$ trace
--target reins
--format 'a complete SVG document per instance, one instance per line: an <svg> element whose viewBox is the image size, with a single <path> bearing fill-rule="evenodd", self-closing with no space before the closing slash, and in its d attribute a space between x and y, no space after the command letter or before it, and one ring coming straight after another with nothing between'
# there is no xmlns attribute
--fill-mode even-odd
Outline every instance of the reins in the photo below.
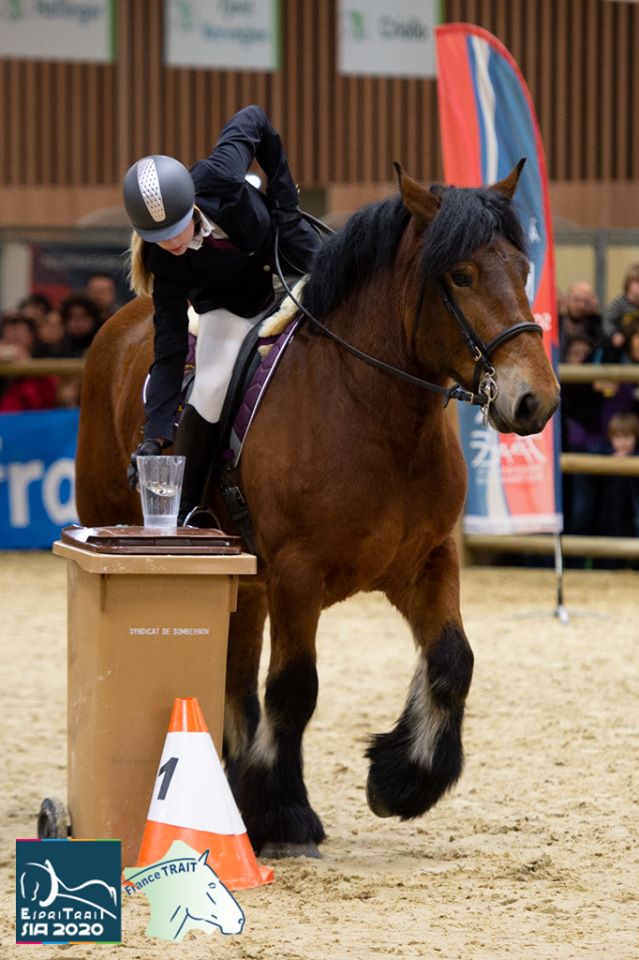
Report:
<svg viewBox="0 0 639 960"><path fill-rule="evenodd" d="M497 391L494 368L488 359L498 346L512 337L526 331L543 334L542 327L538 323L525 322L517 324L501 332L486 345L468 321L443 280L439 280L439 287L444 304L457 323L467 346L475 361L475 367L472 392L466 390L457 383L449 387L444 387L413 375L366 353L342 338L314 316L294 295L285 278L281 266L279 252L279 224L275 223L274 259L277 274L288 296L303 315L326 335L349 353L368 364L410 384L440 395L444 397L443 407L453 400L483 407L486 418L491 403L496 399ZM333 230L321 221L301 210L301 216L319 230L327 234L334 234ZM422 310L426 285L424 281L420 290L413 329L413 344Z"/></svg>

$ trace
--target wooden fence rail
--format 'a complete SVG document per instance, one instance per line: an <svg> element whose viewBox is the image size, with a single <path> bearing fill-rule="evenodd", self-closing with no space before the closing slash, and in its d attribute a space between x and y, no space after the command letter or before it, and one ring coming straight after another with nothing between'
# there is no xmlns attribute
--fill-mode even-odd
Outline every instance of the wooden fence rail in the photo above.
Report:
<svg viewBox="0 0 639 960"><path fill-rule="evenodd" d="M562 453L560 459L561 472L572 474L590 474L616 476L639 476L639 456L629 456L621 457L609 455L581 454L577 453Z"/></svg>
<svg viewBox="0 0 639 960"><path fill-rule="evenodd" d="M523 535L507 535L465 534L463 540L464 548L474 551L498 552L504 554L526 553L537 555L552 555L555 549L554 536L549 534ZM594 557L614 557L628 559L639 558L639 538L627 537L610 537L565 535L561 537L562 553L567 556Z"/></svg>
<svg viewBox="0 0 639 960"><path fill-rule="evenodd" d="M561 384L586 383L600 381L608 381L616 383L633 382L639 383L639 364L625 363L621 364L585 364L577 365L559 364L559 377Z"/></svg>
<svg viewBox="0 0 639 960"><path fill-rule="evenodd" d="M562 383L584 383L598 381L609 381L617 383L630 382L639 382L639 364L591 364L575 365L559 364L559 378ZM0 376L9 377L48 375L66 375L82 373L84 366L84 358L42 358L13 362L0 360Z"/></svg>
<svg viewBox="0 0 639 960"><path fill-rule="evenodd" d="M69 376L81 376L84 369L85 360L81 358L42 358L23 361L8 361L0 362L0 377L12 378L46 376L51 375L64 377Z"/></svg>

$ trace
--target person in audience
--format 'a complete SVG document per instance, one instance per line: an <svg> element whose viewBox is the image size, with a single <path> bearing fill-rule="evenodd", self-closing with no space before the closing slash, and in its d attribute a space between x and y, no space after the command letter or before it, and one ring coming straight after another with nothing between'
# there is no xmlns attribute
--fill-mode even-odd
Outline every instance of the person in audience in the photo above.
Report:
<svg viewBox="0 0 639 960"><path fill-rule="evenodd" d="M639 537L639 476L607 475L601 478L601 493L599 515L599 534L611 537ZM639 415L629 412L613 414L608 425L606 446L602 452L620 459L639 455ZM627 565L622 561L608 561L605 565L609 570Z"/></svg>
<svg viewBox="0 0 639 960"><path fill-rule="evenodd" d="M61 305L60 312L64 329L64 338L61 351L58 355L67 358L81 358L85 356L100 326L100 316L98 308L92 300L82 293L75 293L66 298ZM77 376L65 376L60 379L58 390L58 405L62 407L72 407L80 405L81 378Z"/></svg>
<svg viewBox="0 0 639 960"><path fill-rule="evenodd" d="M61 315L65 331L64 357L80 357L84 356L100 326L100 312L93 300L83 294L73 294L64 300L61 306Z"/></svg>
<svg viewBox="0 0 639 960"><path fill-rule="evenodd" d="M21 299L18 303L16 308L20 313L33 319L36 323L52 309L52 305L50 300L45 294L33 293Z"/></svg>
<svg viewBox="0 0 639 960"><path fill-rule="evenodd" d="M624 276L622 293L616 297L605 307L602 317L602 332L604 337L612 342L612 346L620 349L623 345L622 339L623 325L623 319L626 314L636 313L639 308L639 263L631 265Z"/></svg>
<svg viewBox="0 0 639 960"><path fill-rule="evenodd" d="M96 273L89 277L85 290L86 296L90 298L98 309L100 317L100 324L104 323L118 309L120 305L117 298L117 288L115 280L112 276L106 273Z"/></svg>
<svg viewBox="0 0 639 960"><path fill-rule="evenodd" d="M65 338L65 330L60 311L56 309L52 309L35 320L37 336L37 345L32 356L38 358L59 357L63 356L66 347Z"/></svg>
<svg viewBox="0 0 639 960"><path fill-rule="evenodd" d="M593 386L602 396L603 400L601 416L601 425L602 437L606 436L609 422L614 414L626 412L639 413L639 368L636 382L617 382L602 380L595 380ZM639 364L639 311L635 311L624 327L621 341L622 345L615 360L609 359L608 362L617 362L623 364Z"/></svg>
<svg viewBox="0 0 639 960"><path fill-rule="evenodd" d="M561 424L562 450L566 452L593 453L599 448L601 441L601 419L603 400L601 392L595 391L591 383L564 383L561 387ZM596 533L597 519L597 482L595 477L587 474L563 474L564 529L566 533L581 535L592 535ZM593 342L585 335L573 336L565 345L565 364L593 363Z"/></svg>
<svg viewBox="0 0 639 960"><path fill-rule="evenodd" d="M560 358L561 362L567 362L565 356L568 344L576 337L585 337L592 343L593 349L599 342L601 335L601 318L597 297L591 285L585 282L578 282L571 285L566 294L564 312L559 314Z"/></svg>
<svg viewBox="0 0 639 960"><path fill-rule="evenodd" d="M0 380L0 412L4 413L55 408L57 404L57 379L52 376L25 376L23 377L5 377ZM34 321L28 316L16 311L4 315L0 320L0 361L18 362L30 359L37 344L37 336Z"/></svg>

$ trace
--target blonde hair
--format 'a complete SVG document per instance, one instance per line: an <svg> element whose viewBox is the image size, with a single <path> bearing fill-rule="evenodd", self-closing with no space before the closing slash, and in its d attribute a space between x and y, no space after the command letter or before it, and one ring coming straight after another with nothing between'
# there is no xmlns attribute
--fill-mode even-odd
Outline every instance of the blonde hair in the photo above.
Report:
<svg viewBox="0 0 639 960"><path fill-rule="evenodd" d="M143 295L152 295L153 285L153 274L145 267L144 259L145 241L140 237L138 233L134 230L131 235L129 250L129 264L128 279L130 287L138 296Z"/></svg>
<svg viewBox="0 0 639 960"><path fill-rule="evenodd" d="M129 250L129 264L128 279L130 287L138 296L145 295L152 296L153 286L153 274L145 267L144 258L145 242L134 229L131 235ZM201 211L194 204L193 212L197 224Z"/></svg>

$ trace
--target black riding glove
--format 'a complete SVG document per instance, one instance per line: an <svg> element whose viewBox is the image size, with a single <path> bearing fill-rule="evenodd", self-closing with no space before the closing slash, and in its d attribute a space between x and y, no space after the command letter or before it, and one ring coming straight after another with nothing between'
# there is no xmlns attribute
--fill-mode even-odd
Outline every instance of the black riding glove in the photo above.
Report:
<svg viewBox="0 0 639 960"><path fill-rule="evenodd" d="M132 490L136 489L138 482L137 458L147 456L156 456L161 454L163 444L159 441L154 439L146 439L142 441L131 455L130 459L130 463L127 470L128 487Z"/></svg>
<svg viewBox="0 0 639 960"><path fill-rule="evenodd" d="M280 227L280 232L284 233L289 229L291 225L297 224L301 218L301 214L298 205L293 203L282 206L276 201L273 201L271 209L271 217L274 224Z"/></svg>

